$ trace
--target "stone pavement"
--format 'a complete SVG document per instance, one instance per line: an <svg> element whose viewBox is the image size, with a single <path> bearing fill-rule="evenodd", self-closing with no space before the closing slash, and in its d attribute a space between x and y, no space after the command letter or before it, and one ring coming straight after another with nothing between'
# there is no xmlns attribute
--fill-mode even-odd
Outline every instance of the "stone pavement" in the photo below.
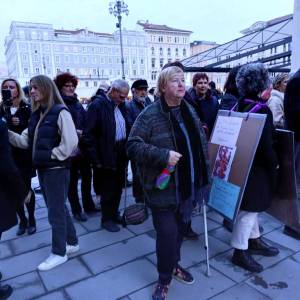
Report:
<svg viewBox="0 0 300 300"><path fill-rule="evenodd" d="M151 299L151 293L157 277L155 265L155 234L150 218L142 225L123 228L119 233L110 233L100 229L100 219L99 214L90 216L87 222L81 223L75 222L76 229L79 236L80 252L73 254L67 263L47 272L38 272L36 266L47 257L50 251L51 235L50 228L47 218L47 212L41 195L37 195L37 233L31 236L26 235L16 238L16 227L5 233L0 245L0 269L3 274L3 281L10 284L14 287L14 292L10 299L22 300L27 299L55 300L68 299L109 300L113 299L142 300ZM230 235L221 225L223 219L212 210L208 215L209 240L211 263L211 278L206 277L205 251L203 245L203 220L201 214L196 214L193 218L193 228L201 234L199 241L185 241L182 248L182 265L190 270L196 280L195 285L187 286L173 281L168 295L168 300L235 299L251 300L276 299L300 299L300 242L282 234L282 225L267 214L263 214L260 219L264 229L264 237L271 243L280 248L280 254L276 257L256 257L266 270L259 274L252 274L232 265L230 261L232 250L229 243ZM128 190L129 197L132 202L131 189Z"/></svg>

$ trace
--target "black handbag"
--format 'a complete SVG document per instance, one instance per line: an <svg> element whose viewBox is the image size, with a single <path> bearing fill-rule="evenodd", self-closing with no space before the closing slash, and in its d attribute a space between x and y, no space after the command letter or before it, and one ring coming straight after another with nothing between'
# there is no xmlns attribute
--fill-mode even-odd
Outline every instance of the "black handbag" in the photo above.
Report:
<svg viewBox="0 0 300 300"><path fill-rule="evenodd" d="M124 202L124 211L122 217L122 224L124 228L128 225L137 225L141 224L145 221L146 221L149 216L147 207L146 206L145 201L142 203L138 203L127 206L127 190L126 186L127 176L127 169L126 167L125 179L125 183Z"/></svg>

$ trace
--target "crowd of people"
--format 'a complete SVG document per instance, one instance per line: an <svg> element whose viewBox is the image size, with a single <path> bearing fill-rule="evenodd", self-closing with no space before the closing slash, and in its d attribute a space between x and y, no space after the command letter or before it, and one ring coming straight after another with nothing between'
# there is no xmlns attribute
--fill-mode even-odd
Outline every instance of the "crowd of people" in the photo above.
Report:
<svg viewBox="0 0 300 300"><path fill-rule="evenodd" d="M41 74L30 79L29 98L25 97L19 82L11 77L1 83L0 126L0 154L1 162L0 175L1 184L0 193L0 233L16 225L18 216L17 235L34 234L38 225L35 219L35 194L31 187L31 178L37 174L42 192L48 211L48 218L52 231L52 247L48 257L37 268L41 271L47 271L67 261L69 254L79 251L79 241L66 202L70 202L72 215L78 222L85 222L90 214L101 212L101 228L113 233L121 230L122 219L119 208L123 188L126 187L127 167L130 160L133 178L133 193L136 203L145 203L150 210L156 234L156 247L158 280L152 296L154 300L165 300L172 278L189 285L194 282L193 275L180 265L182 239L198 240L198 235L192 228L192 211L201 205L202 199L208 197L211 181L207 142L210 138L219 109L247 112L260 105L254 112L267 115L266 120L250 172L240 210L234 225L225 220L224 225L232 231L231 245L234 249L231 263L253 272L260 272L264 269L251 255L275 256L279 253L278 249L267 244L261 237L258 215L269 207L276 184L276 177L278 170L278 160L274 145L274 128L284 128L294 131L297 189L300 193L300 131L298 117L300 110L300 71L292 76L280 74L272 80L263 64L255 63L233 68L229 73L222 93L217 90L214 82L210 82L207 73L194 73L191 89L186 86L183 65L177 61L164 66L158 78L156 89L149 90L148 82L144 79L137 79L130 87L126 80L117 79L109 86L102 84L85 109L75 93L79 79L69 73L61 73L53 80ZM161 170L170 168L170 180L165 188L158 188L156 182ZM12 287L5 285L0 287L0 298L5 299L12 293ZM286 226L285 231L291 235L298 235ZM92 196L92 186L96 194L96 200ZM78 190L79 181L81 185L81 196ZM127 98L131 89L132 99Z"/></svg>

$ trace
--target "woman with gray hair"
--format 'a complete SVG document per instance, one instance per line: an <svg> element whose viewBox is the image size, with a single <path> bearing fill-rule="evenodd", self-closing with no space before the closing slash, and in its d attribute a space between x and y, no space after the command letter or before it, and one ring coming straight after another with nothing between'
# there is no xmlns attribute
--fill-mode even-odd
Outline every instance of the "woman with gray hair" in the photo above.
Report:
<svg viewBox="0 0 300 300"><path fill-rule="evenodd" d="M156 231L156 243L157 265L159 279L151 299L160 300L165 300L172 277L186 284L192 284L195 280L189 272L179 265L182 236L188 223L191 219L192 210L198 200L203 200L204 187L210 182L206 138L201 122L193 108L184 100L185 89L184 72L176 66L164 69L159 75L157 89L160 99L144 109L133 125L127 144L127 150L129 157L137 164L137 173L144 190L145 199L152 211L153 224ZM157 179L164 169L170 175L170 182L163 187Z"/></svg>
<svg viewBox="0 0 300 300"><path fill-rule="evenodd" d="M249 175L242 202L233 230L231 244L234 248L232 260L234 264L252 272L261 272L264 267L254 260L251 254L267 256L274 256L279 253L278 249L270 246L260 238L260 234L258 220L258 213L266 210L270 205L273 191L276 184L276 175L278 164L276 153L273 148L273 134L274 130L272 114L269 108L260 97L263 91L270 86L270 81L268 73L263 64L259 63L253 63L242 66L237 75L236 82L240 97L238 104L238 112L253 112L267 115L266 120Z"/></svg>
<svg viewBox="0 0 300 300"><path fill-rule="evenodd" d="M274 78L273 83L273 89L272 89L270 98L268 101L268 105L273 115L273 122L275 127L280 128L284 128L284 106L283 108L284 95L288 80L288 74L286 73L281 73L283 74L279 74Z"/></svg>

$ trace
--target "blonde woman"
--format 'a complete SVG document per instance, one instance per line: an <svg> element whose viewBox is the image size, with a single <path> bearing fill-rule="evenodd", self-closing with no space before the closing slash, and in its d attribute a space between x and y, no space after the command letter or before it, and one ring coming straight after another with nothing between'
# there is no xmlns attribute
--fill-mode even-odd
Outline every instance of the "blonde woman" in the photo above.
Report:
<svg viewBox="0 0 300 300"><path fill-rule="evenodd" d="M32 155L33 163L37 170L40 183L44 198L47 205L49 222L52 228L52 251L49 257L37 267L41 271L49 270L67 261L67 254L78 251L79 247L75 229L65 203L67 198L70 173L69 168L70 156L77 146L78 140L74 124L72 118L59 93L53 81L46 76L42 75L34 76L30 81L30 94L32 101L32 108L33 112L27 129L23 131L21 135L9 131L10 142L14 145L21 148L29 148Z"/></svg>

